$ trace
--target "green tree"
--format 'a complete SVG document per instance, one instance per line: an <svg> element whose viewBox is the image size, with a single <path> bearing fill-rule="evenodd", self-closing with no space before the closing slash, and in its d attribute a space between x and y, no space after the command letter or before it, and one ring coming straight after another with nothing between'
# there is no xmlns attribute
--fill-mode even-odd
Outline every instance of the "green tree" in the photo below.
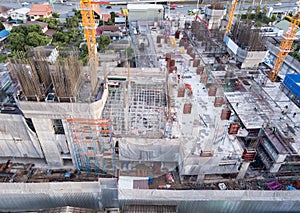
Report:
<svg viewBox="0 0 300 213"><path fill-rule="evenodd" d="M20 33L24 35L24 36L27 35L28 31L26 26L22 25L20 25L20 26L12 28L11 33Z"/></svg>
<svg viewBox="0 0 300 213"><path fill-rule="evenodd" d="M255 26L260 27L262 26L262 23L259 21L258 20L255 24Z"/></svg>
<svg viewBox="0 0 300 213"><path fill-rule="evenodd" d="M80 32L77 30L73 30L75 29L71 30L68 34L70 38L70 39L72 42L76 42L78 36Z"/></svg>
<svg viewBox="0 0 300 213"><path fill-rule="evenodd" d="M277 18L275 14L273 14L271 18L271 22L277 21L276 20Z"/></svg>
<svg viewBox="0 0 300 213"><path fill-rule="evenodd" d="M259 14L261 10L261 7L258 5L255 9L255 16L257 17Z"/></svg>
<svg viewBox="0 0 300 213"><path fill-rule="evenodd" d="M250 16L252 13L253 8L250 6L249 6L247 10L247 17L250 18Z"/></svg>
<svg viewBox="0 0 300 213"><path fill-rule="evenodd" d="M81 19L82 18L80 10L73 9L72 11L74 12L76 17L79 19Z"/></svg>
<svg viewBox="0 0 300 213"><path fill-rule="evenodd" d="M268 6L266 4L263 8L263 15L266 15L268 11Z"/></svg>
<svg viewBox="0 0 300 213"><path fill-rule="evenodd" d="M5 29L5 27L1 21L0 22L0 31Z"/></svg>
<svg viewBox="0 0 300 213"><path fill-rule="evenodd" d="M129 47L126 49L127 53L127 57L128 59L133 57L134 55L134 51L132 47Z"/></svg>
<svg viewBox="0 0 300 213"><path fill-rule="evenodd" d="M36 24L30 24L27 28L28 35L30 32L37 32L39 34L43 34L42 29L42 27L40 25Z"/></svg>
<svg viewBox="0 0 300 213"><path fill-rule="evenodd" d="M77 16L74 16L70 18L67 18L66 25L66 27L71 28L77 28L79 25L79 20Z"/></svg>
<svg viewBox="0 0 300 213"><path fill-rule="evenodd" d="M110 12L112 22L115 23L115 17L117 16L115 12Z"/></svg>
<svg viewBox="0 0 300 213"><path fill-rule="evenodd" d="M63 40L63 33L59 31L58 31L54 33L53 37L53 41L56 42L62 42Z"/></svg>
<svg viewBox="0 0 300 213"><path fill-rule="evenodd" d="M51 39L46 36L40 35L39 33L35 32L30 32L27 36L26 41L27 45L35 47L39 46L43 46L47 44L50 40Z"/></svg>
<svg viewBox="0 0 300 213"><path fill-rule="evenodd" d="M109 36L101 35L100 36L98 40L98 49L101 51L105 50L109 45L110 43L110 38Z"/></svg>
<svg viewBox="0 0 300 213"><path fill-rule="evenodd" d="M60 23L58 19L50 17L48 18L40 18L37 20L43 22L48 23L48 27L49 29L53 29L57 30L58 28L58 24Z"/></svg>
<svg viewBox="0 0 300 213"><path fill-rule="evenodd" d="M88 61L88 49L87 44L84 44L80 46L79 51L79 61L80 59L83 63L83 65L86 65Z"/></svg>
<svg viewBox="0 0 300 213"><path fill-rule="evenodd" d="M13 32L8 36L7 40L8 44L8 47L12 49L12 51L19 51L24 50L24 46L26 45L26 39L24 34L15 32Z"/></svg>
<svg viewBox="0 0 300 213"><path fill-rule="evenodd" d="M59 18L59 13L55 12L53 12L52 15L53 18Z"/></svg>

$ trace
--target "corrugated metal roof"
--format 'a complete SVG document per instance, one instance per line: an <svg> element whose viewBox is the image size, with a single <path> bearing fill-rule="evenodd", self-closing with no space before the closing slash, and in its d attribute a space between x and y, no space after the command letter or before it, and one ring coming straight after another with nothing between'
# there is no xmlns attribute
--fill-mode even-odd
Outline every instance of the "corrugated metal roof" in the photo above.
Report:
<svg viewBox="0 0 300 213"><path fill-rule="evenodd" d="M128 3L127 8L129 11L130 14L130 10L144 10L153 9L151 10L156 9L163 9L163 5L159 4L129 4Z"/></svg>
<svg viewBox="0 0 300 213"><path fill-rule="evenodd" d="M283 30L285 32L288 30L290 23L288 20L283 20L279 22L274 26L276 27ZM300 29L297 30L297 36L300 32Z"/></svg>
<svg viewBox="0 0 300 213"><path fill-rule="evenodd" d="M175 205L140 205L131 204L127 205L124 205L122 209L122 212L127 213L158 213L156 212L163 213L177 213L177 206Z"/></svg>
<svg viewBox="0 0 300 213"><path fill-rule="evenodd" d="M6 30L2 30L1 32L0 30L0 38L2 38L7 37L10 33L10 32Z"/></svg>
<svg viewBox="0 0 300 213"><path fill-rule="evenodd" d="M44 213L96 213L97 211L98 210L84 208L74 207L68 206L64 206L66 207L61 207L55 208L45 209L37 212Z"/></svg>

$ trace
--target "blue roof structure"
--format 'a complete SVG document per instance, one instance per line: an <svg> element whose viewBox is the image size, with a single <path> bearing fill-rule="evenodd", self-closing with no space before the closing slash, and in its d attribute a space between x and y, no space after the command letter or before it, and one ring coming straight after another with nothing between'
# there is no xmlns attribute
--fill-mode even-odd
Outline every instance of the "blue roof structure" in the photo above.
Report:
<svg viewBox="0 0 300 213"><path fill-rule="evenodd" d="M1 32L0 30L0 39L3 38L7 37L10 33L10 32L6 30L2 30Z"/></svg>
<svg viewBox="0 0 300 213"><path fill-rule="evenodd" d="M121 23L125 23L125 18L123 17L115 17L115 22L116 24Z"/></svg>
<svg viewBox="0 0 300 213"><path fill-rule="evenodd" d="M300 74L286 74L285 78L283 82L283 83L287 89L289 89L293 94L299 98L300 98Z"/></svg>

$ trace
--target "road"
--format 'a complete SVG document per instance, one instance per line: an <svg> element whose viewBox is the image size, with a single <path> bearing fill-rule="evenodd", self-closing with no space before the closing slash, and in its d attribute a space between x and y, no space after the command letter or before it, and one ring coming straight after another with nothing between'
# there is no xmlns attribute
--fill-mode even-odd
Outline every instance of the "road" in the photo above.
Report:
<svg viewBox="0 0 300 213"><path fill-rule="evenodd" d="M70 11L74 8L79 10L79 4L80 0L67 0L67 2L63 4L57 2L61 2L59 1L61 0L56 0L58 1L52 5L54 6L54 10L59 13L63 13L69 11ZM298 5L296 5L296 2L298 2L294 0L293 2L284 2L279 6L275 6L276 2L263 2L261 6L262 9L265 5L272 6L277 12L277 10L282 11L287 11L291 10ZM26 7L30 7L32 3L41 3L41 1L39 0L0 0L0 5L12 7L17 8L21 7L21 3L26 2L31 3ZM182 8L177 7L175 10L171 10L170 13L185 13L189 10L194 9L196 9L196 3L192 4L184 4ZM104 13L108 13L112 11L116 12L120 12L120 7L124 8L127 6L123 5L111 5L112 9L106 9L106 8L105 4L101 8ZM240 10L244 12L246 12L248 7L253 5L249 3L239 3L237 7L237 11ZM128 0L130 2L134 2L143 3L143 0L136 1ZM110 0L110 2L120 2L120 0ZM205 5L199 5L203 7Z"/></svg>

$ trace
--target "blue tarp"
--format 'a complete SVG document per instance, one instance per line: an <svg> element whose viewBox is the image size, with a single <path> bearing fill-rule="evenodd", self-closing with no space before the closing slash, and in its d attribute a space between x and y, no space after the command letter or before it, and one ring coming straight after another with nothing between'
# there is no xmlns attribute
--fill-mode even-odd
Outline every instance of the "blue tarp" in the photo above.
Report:
<svg viewBox="0 0 300 213"><path fill-rule="evenodd" d="M287 89L289 89L293 94L299 98L300 98L300 74L287 74L284 79L283 83Z"/></svg>
<svg viewBox="0 0 300 213"><path fill-rule="evenodd" d="M289 190L298 190L294 187L289 185L289 187L288 185L286 189Z"/></svg>
<svg viewBox="0 0 300 213"><path fill-rule="evenodd" d="M8 36L10 33L10 32L6 30L2 30L1 32L0 30L0 38L4 38Z"/></svg>

